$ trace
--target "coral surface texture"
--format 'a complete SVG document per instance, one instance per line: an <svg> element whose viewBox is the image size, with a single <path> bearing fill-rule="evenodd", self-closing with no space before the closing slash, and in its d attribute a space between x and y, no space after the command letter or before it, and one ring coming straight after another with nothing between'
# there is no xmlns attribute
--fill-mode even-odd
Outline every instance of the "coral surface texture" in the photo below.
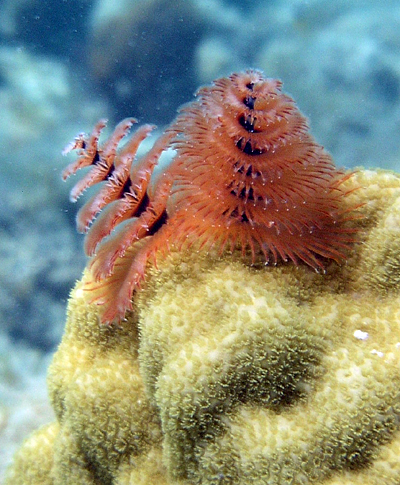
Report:
<svg viewBox="0 0 400 485"><path fill-rule="evenodd" d="M31 435L20 449L9 472L6 484L92 484L106 485L149 484L252 484L397 485L400 480L400 331L399 278L400 256L400 176L390 172L361 170L345 182L347 188L358 187L344 200L351 208L360 203L357 240L344 263L329 262L324 273L291 262L275 265L249 264L233 251L221 256L211 252L173 251L159 262L158 268L149 266L144 287L135 293L133 309L121 325L100 324L98 305L91 304L85 281L92 276L87 271L71 293L65 335L49 369L48 386L57 421Z"/></svg>

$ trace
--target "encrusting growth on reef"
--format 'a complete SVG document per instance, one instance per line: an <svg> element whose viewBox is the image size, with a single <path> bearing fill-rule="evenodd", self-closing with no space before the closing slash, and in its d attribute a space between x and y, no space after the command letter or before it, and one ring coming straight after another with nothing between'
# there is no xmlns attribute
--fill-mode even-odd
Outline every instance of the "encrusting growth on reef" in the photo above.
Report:
<svg viewBox="0 0 400 485"><path fill-rule="evenodd" d="M106 181L99 191L83 206L78 215L78 230L87 232L85 247L87 254L93 256L90 266L95 281L90 288L94 300L105 309L101 320L108 322L123 318L127 309L131 309L132 294L144 278L147 261L156 259L157 252L167 252L172 246L179 250L195 244L197 248L216 248L221 255L225 249L241 248L243 256L249 250L253 262L263 259L267 263L292 260L296 265L302 262L317 270L324 270L324 259L343 260L354 230L344 223L355 216L344 209L341 202L346 193L341 184L350 176L336 169L330 156L310 135L306 121L291 98L281 92L281 81L265 78L260 71L251 70L216 80L213 84L198 91L196 100L182 107L177 117L142 159L133 163L140 143L154 127L145 125L138 129L119 152L117 146L136 120L130 119L123 120L104 144L99 146L99 137L106 123L101 119L89 137L81 134L65 149L65 153L78 148L80 157L63 172L64 179L83 167L91 166L90 172L72 189L71 198L74 202L88 186ZM169 167L155 181L152 174L162 152L168 148L176 149L176 153ZM133 252L128 250L138 240L144 240Z"/></svg>

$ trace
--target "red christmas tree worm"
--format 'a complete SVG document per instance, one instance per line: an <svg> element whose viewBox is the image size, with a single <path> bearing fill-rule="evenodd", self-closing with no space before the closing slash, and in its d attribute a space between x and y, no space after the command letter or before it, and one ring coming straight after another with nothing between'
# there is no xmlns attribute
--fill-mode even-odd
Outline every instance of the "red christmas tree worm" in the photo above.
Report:
<svg viewBox="0 0 400 485"><path fill-rule="evenodd" d="M78 148L80 157L63 172L64 180L83 166L91 166L90 172L72 189L71 199L75 201L87 187L104 181L100 190L79 211L77 219L78 229L86 233L85 250L92 257L90 267L96 282L92 285L93 301L104 306L103 321L108 322L122 318L131 305L132 294L144 278L146 262L173 246L179 249L195 243L204 249L215 247L221 251L241 247L242 253L250 250L253 260L262 257L267 264L290 260L295 264L304 263L317 270L324 270L324 259L343 260L355 230L342 223L349 219L348 211L343 209L342 199L348 194L341 185L349 176L336 169L330 156L310 135L306 120L290 97L281 92L281 81L265 78L261 71L249 70L216 80L210 87L201 88L196 95L197 99L182 107L176 119L141 160L134 160L139 145L154 127L145 125L138 129L119 152L118 145L135 120L127 119L122 121L108 140L100 147L98 139L106 121L101 120L89 137L81 134L66 148L65 153ZM176 152L171 165L155 180L153 172L161 153L168 148L174 148Z"/></svg>

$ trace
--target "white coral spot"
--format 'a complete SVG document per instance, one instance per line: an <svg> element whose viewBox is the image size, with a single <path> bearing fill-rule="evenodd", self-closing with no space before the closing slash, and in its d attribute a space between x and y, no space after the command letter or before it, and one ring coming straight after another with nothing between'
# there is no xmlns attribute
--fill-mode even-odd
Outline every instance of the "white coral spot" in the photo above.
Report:
<svg viewBox="0 0 400 485"><path fill-rule="evenodd" d="M365 332L361 330L355 330L353 336L354 334L354 337L360 340L364 340L368 339L369 335L368 332Z"/></svg>
<svg viewBox="0 0 400 485"><path fill-rule="evenodd" d="M384 353L375 349L373 349L372 351L371 349L371 354L374 354L380 357L383 357L384 355Z"/></svg>

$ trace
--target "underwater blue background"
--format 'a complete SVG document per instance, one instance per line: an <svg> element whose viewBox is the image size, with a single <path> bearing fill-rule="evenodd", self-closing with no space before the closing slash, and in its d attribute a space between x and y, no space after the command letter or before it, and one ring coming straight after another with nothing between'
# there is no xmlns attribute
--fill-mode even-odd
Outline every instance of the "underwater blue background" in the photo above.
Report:
<svg viewBox="0 0 400 485"><path fill-rule="evenodd" d="M400 1L376 0L262 0L256 1L202 0L1 0L0 5L0 374L0 482L6 465L21 440L41 423L52 419L52 412L47 402L45 376L47 365L62 335L68 294L84 267L83 237L75 232L75 216L79 206L69 203L68 193L75 180L62 183L60 173L68 161L60 152L79 131L90 131L99 117L108 117L110 128L123 117L134 116L141 122L157 123L160 131L174 118L178 106L191 99L197 87L232 72L251 67L263 70L267 76L280 78L310 122L311 130L318 142L328 149L339 166L349 167L364 166L400 170Z"/></svg>

